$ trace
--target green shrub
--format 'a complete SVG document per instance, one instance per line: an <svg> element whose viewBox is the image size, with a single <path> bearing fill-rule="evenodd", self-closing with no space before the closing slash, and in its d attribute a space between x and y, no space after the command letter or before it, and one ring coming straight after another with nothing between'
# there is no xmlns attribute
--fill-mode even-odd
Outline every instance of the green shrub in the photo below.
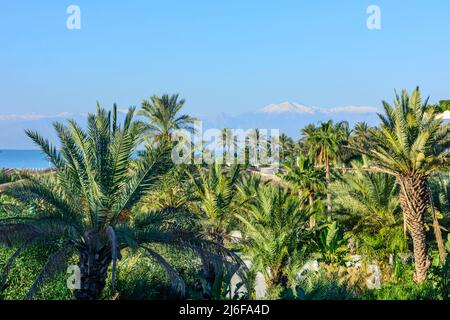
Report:
<svg viewBox="0 0 450 320"><path fill-rule="evenodd" d="M3 290L0 290L0 300L20 300L25 298L34 280L41 270L45 263L53 248L45 245L35 245L24 251L14 262L8 274ZM65 300L70 299L72 295L70 291L67 287L67 275L63 272L41 287L34 299L53 300ZM31 203L29 206L22 205L17 207L18 203L7 196L0 194L0 218L4 218L17 215L15 211L9 212L11 206L16 208L18 214L33 214L34 207ZM0 274L3 273L4 268L10 258L18 248L8 248L0 246Z"/></svg>
<svg viewBox="0 0 450 320"><path fill-rule="evenodd" d="M375 290L369 290L362 295L361 299L372 300L434 300L441 299L439 292L435 287L432 282L429 281L422 284L417 284L413 282L405 283L390 284L382 287L381 289Z"/></svg>
<svg viewBox="0 0 450 320"><path fill-rule="evenodd" d="M172 291L168 277L165 270L157 263L150 258L144 256L140 256L140 253L125 252L123 258L118 264L114 293L111 289L111 285L105 288L104 297L106 299L137 300L176 299L180 297ZM194 287L195 277L199 271L200 266L194 255L188 252L184 252L160 245L157 249L175 269L185 281L187 287L186 292L188 295L190 287ZM107 284L111 283L111 272L109 272L109 278Z"/></svg>
<svg viewBox="0 0 450 320"><path fill-rule="evenodd" d="M304 300L352 300L357 298L357 294L353 288L351 288L347 282L339 279L337 275L328 275L324 272L320 272L316 274L311 274L305 279L299 282L299 286L301 289L301 293L298 298Z"/></svg>
<svg viewBox="0 0 450 320"><path fill-rule="evenodd" d="M46 259L50 254L52 248L41 246L34 246L26 250L22 255L17 258L9 272L4 288L0 293L0 300L20 300L25 298L36 277L39 273L46 261ZM34 299L53 300L66 300L71 299L72 294L67 287L66 281L67 277L64 272L42 286ZM0 247L0 270L2 271L7 262L16 249L13 249Z"/></svg>

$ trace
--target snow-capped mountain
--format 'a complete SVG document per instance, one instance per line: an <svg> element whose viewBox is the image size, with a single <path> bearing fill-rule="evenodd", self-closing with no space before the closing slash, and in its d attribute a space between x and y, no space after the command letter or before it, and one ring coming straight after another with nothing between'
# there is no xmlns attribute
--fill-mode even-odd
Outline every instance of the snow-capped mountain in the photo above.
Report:
<svg viewBox="0 0 450 320"><path fill-rule="evenodd" d="M271 104L254 111L235 115L224 113L216 115L196 115L203 123L203 130L212 128L217 129L227 128L242 129L246 130L255 128L266 129L278 129L283 133L295 138L299 138L301 128L310 123L316 123L332 120L336 122L346 120L352 125L359 121L365 121L370 124L378 124L377 109L372 107L358 106L349 106L329 108L322 108L304 105L292 102L284 102L277 104ZM86 114L82 113L78 114L61 113L55 115L21 114L0 115L0 149L28 149L36 147L24 133L25 129L34 130L55 143L57 139L52 125L54 121L64 122L68 118L72 118L84 127L86 120ZM125 110L120 110L119 115L123 119Z"/></svg>
<svg viewBox="0 0 450 320"><path fill-rule="evenodd" d="M277 114L282 113L299 113L314 114L317 110L317 108L311 107L296 103L286 102L282 102L284 103L276 104L271 104L261 109L260 112L273 114L273 113Z"/></svg>
<svg viewBox="0 0 450 320"><path fill-rule="evenodd" d="M284 102L279 104L270 104L254 112L249 112L234 116L222 113L215 117L200 117L203 121L203 128L222 128L226 127L231 128L249 129L253 128L268 129L277 129L286 134L295 138L299 138L301 128L311 123L316 124L330 120L337 122L342 121L348 121L351 126L358 122L364 121L371 125L378 124L377 108L368 106L347 106L328 108L323 108L305 105L293 102Z"/></svg>
<svg viewBox="0 0 450 320"><path fill-rule="evenodd" d="M348 106L329 108L321 108L312 106L308 106L301 104L293 102L285 102L278 104L271 104L259 110L261 111L259 112L273 114L287 113L314 114L337 114L341 113L354 114L361 114L375 113L379 110L375 107L363 106Z"/></svg>

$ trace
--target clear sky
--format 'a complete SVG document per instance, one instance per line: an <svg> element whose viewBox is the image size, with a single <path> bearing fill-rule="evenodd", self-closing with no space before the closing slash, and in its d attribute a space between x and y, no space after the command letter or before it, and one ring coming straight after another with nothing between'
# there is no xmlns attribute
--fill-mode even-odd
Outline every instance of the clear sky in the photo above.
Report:
<svg viewBox="0 0 450 320"><path fill-rule="evenodd" d="M142 99L154 94L178 92L187 99L188 110L195 114L237 113L255 110L271 103L290 101L322 107L335 107L347 105L380 105L380 100L392 98L394 88L412 88L418 85L435 100L450 98L450 0L383 0L359 1L315 0L271 1L171 0L159 1L139 0L129 1L83 0L61 1L47 0L33 1L15 0L0 2L0 114L80 112L92 111L97 100L108 106L115 102L122 106L137 105ZM367 7L375 3L381 8L382 30L367 30ZM66 29L67 7L76 3L81 9L81 30Z"/></svg>

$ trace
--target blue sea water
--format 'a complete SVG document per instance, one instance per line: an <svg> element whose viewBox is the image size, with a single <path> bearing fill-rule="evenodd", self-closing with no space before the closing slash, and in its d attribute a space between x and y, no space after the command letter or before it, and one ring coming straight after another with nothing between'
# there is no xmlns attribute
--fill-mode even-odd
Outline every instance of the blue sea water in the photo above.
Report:
<svg viewBox="0 0 450 320"><path fill-rule="evenodd" d="M48 160L46 160L46 156L40 151L36 150L0 150L0 168L19 169L46 169L50 167Z"/></svg>

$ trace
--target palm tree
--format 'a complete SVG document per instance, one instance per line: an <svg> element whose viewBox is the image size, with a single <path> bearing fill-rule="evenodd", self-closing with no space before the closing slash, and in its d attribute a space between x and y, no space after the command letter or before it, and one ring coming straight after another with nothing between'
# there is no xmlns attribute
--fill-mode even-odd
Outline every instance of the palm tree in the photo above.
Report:
<svg viewBox="0 0 450 320"><path fill-rule="evenodd" d="M305 126L301 129L301 133L305 138L310 137L319 129L313 124L311 123Z"/></svg>
<svg viewBox="0 0 450 320"><path fill-rule="evenodd" d="M354 129L353 127L352 137L355 142L359 144L364 145L364 143L368 141L369 137L369 126L366 122L362 121L364 122L359 122L355 124Z"/></svg>
<svg viewBox="0 0 450 320"><path fill-rule="evenodd" d="M433 226L439 254L441 262L445 262L446 256L447 255L444 244L441 230L442 228L439 220L442 219L444 224L448 224L448 220L450 216L450 178L446 177L442 175L437 175L431 179L430 184L430 188L432 199L432 206Z"/></svg>
<svg viewBox="0 0 450 320"><path fill-rule="evenodd" d="M219 141L222 145L224 149L223 152L225 163L229 163L230 164L234 162L237 156L238 141L238 136L233 134L233 130L229 128L223 128L221 132L221 135Z"/></svg>
<svg viewBox="0 0 450 320"><path fill-rule="evenodd" d="M295 274L292 269L298 270L304 257L306 246L302 246L309 235L307 228L310 211L303 209L302 202L298 197L291 196L283 189L268 185L261 188L255 200L246 204L246 210L235 215L243 225L244 237L240 247L245 257L249 258L252 263L252 271L261 272L264 276L266 284L269 289L274 289L279 286L283 289L288 289L290 281L289 274Z"/></svg>
<svg viewBox="0 0 450 320"><path fill-rule="evenodd" d="M230 169L225 168L219 164L213 164L206 167L199 165L195 166L193 170L187 172L191 179L196 200L196 211L204 214L204 226L208 237L218 243L223 244L228 240L231 229L235 211L238 209L235 205L237 190L237 182L240 176L241 169L241 165L232 165Z"/></svg>
<svg viewBox="0 0 450 320"><path fill-rule="evenodd" d="M325 168L325 176L327 187L327 210L329 214L331 211L331 194L328 189L328 187L331 181L330 169L331 163L336 160L339 154L342 140L342 133L339 129L340 125L335 126L331 120L329 122L323 123L318 127L309 127L303 130L307 143L309 144L311 156L315 158L316 165Z"/></svg>
<svg viewBox="0 0 450 320"><path fill-rule="evenodd" d="M262 185L269 183L269 182L263 183L260 174L244 174L238 182L236 186L238 193L238 203L244 205L250 201L254 201L258 194Z"/></svg>
<svg viewBox="0 0 450 320"><path fill-rule="evenodd" d="M294 147L294 143L293 139L289 137L285 134L281 134L279 138L280 148L280 161L283 163L287 158L291 158L293 155Z"/></svg>
<svg viewBox="0 0 450 320"><path fill-rule="evenodd" d="M371 150L360 150L370 156L372 169L387 173L394 176L400 186L400 197L401 205L408 230L413 240L415 264L415 278L417 282L422 282L426 279L428 266L424 221L424 217L429 207L428 178L431 173L448 165L449 160L450 134L450 125L437 118L436 109L428 107L428 99L423 102L418 87L410 95L404 89L400 95L396 94L394 106L383 101L385 115L378 115L383 123L378 127L370 130L371 142Z"/></svg>
<svg viewBox="0 0 450 320"><path fill-rule="evenodd" d="M353 214L360 216L361 219L358 223L357 228L371 229L376 232L381 227L387 224L391 226L397 223L398 219L396 216L399 212L400 208L400 204L398 196L398 186L394 178L387 174L367 171L365 166L354 162L351 174L344 175L341 180L337 182L332 186L333 191L337 194L336 203Z"/></svg>
<svg viewBox="0 0 450 320"><path fill-rule="evenodd" d="M355 125L348 140L348 147L346 148L350 155L346 162L351 164L352 161L362 161L362 154L354 149L361 149L368 150L370 147L370 141L369 132L370 126L365 122L359 122L355 124Z"/></svg>
<svg viewBox="0 0 450 320"><path fill-rule="evenodd" d="M394 254L398 252L402 252L407 249L405 236L403 230L403 220L401 214L399 195L399 188L395 178L385 173L370 172L366 170L367 166L367 162L365 160L362 164L355 162L352 166L352 172L345 175L338 181L332 185L332 189L336 195L335 201L336 205L343 209L343 217L346 221L346 225L350 227L352 232L363 242L363 245L367 250L374 251L374 242L379 242L383 250L376 250L374 254L379 258L383 253Z"/></svg>
<svg viewBox="0 0 450 320"><path fill-rule="evenodd" d="M430 185L430 188L432 192L433 202L434 209L440 213L440 215L446 215L450 217L450 178L440 175L432 178Z"/></svg>
<svg viewBox="0 0 450 320"><path fill-rule="evenodd" d="M152 96L149 100L144 100L142 103L142 108L138 114L148 119L149 123L146 129L153 134L153 141L158 142L164 139L170 141L173 131L179 129L184 129L190 132L194 131L193 124L197 119L185 114L179 115L180 110L184 107L185 101L184 99L179 100L179 95L177 94L170 96L165 94L160 97L156 96Z"/></svg>
<svg viewBox="0 0 450 320"><path fill-rule="evenodd" d="M323 168L316 168L310 157L299 156L296 161L289 161L284 167L287 173L282 176L282 178L289 183L302 192L307 192L309 201L309 205L312 210L314 208L315 200L318 196L324 185L323 183L325 174ZM315 225L315 217L311 215L310 226L311 230Z"/></svg>
<svg viewBox="0 0 450 320"><path fill-rule="evenodd" d="M137 207L141 211L147 212L162 209L171 209L180 211L190 211L190 203L192 196L189 186L190 186L189 178L186 173L184 166L180 165L174 168L171 172L163 177L158 185L142 199Z"/></svg>
<svg viewBox="0 0 450 320"><path fill-rule="evenodd" d="M340 161L342 168L342 172L345 173L347 169L347 165L351 163L352 160L354 160L354 151L349 148L349 146L351 139L352 131L347 121L341 121L335 125L335 130L338 137L338 153L335 158L335 159Z"/></svg>
<svg viewBox="0 0 450 320"><path fill-rule="evenodd" d="M193 187L193 210L201 214L202 231L208 239L222 246L224 246L234 240L231 234L234 226L234 215L238 208L236 204L237 198L237 191L236 184L240 176L241 169L240 165L233 165L228 169L218 164L212 164L206 167L199 165L194 166L192 170L186 172L190 176ZM212 288L217 281L217 279L223 272L223 265L212 262L203 264L203 276L206 281L206 285ZM209 294L204 292L205 297L209 299Z"/></svg>
<svg viewBox="0 0 450 320"><path fill-rule="evenodd" d="M80 273L80 287L73 292L76 299L99 299L105 286L109 268L112 264L112 283L114 284L116 264L122 249L129 248L142 251L166 269L176 288L182 293L184 289L184 283L176 271L152 245L163 244L196 251L203 256L212 249L224 254L223 248L207 241L186 226L190 224L191 218L182 213L167 210L131 217L131 210L149 191L159 183L161 177L171 170L170 149L166 144L161 144L155 149L148 147L145 158L133 158L133 154L138 146L142 132L140 124L132 121L135 109L130 108L122 127L117 122L115 107L112 113L98 107L96 115L90 113L86 131L70 119L67 126L59 123L53 124L61 143L59 151L36 132L26 131L27 135L40 147L54 166L54 172L47 175L27 177L26 181L8 188L6 194L25 203L31 198L38 200L37 213L31 216L20 216L0 220L0 244L19 247L6 266L3 276L7 274L9 268L24 249L38 242L59 247L48 259L26 297L31 299L43 281L63 270L69 258L75 254L78 258L78 265Z"/></svg>
<svg viewBox="0 0 450 320"><path fill-rule="evenodd" d="M245 145L249 148L247 149L248 155L248 160L251 165L258 166L266 164L264 158L265 154L269 151L268 148L268 144L269 142L267 138L264 134L260 129L252 129L246 137Z"/></svg>
<svg viewBox="0 0 450 320"><path fill-rule="evenodd" d="M443 100L439 101L439 106L438 104L439 112L442 113L446 111L450 111L450 100Z"/></svg>

